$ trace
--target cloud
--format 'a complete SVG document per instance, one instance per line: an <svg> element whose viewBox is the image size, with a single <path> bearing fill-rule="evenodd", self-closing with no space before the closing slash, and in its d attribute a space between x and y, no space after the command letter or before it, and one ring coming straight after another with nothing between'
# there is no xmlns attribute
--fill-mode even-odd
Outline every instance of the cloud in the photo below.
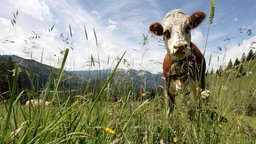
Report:
<svg viewBox="0 0 256 144"><path fill-rule="evenodd" d="M92 11L90 12L98 18L101 18L100 13L97 11Z"/></svg>
<svg viewBox="0 0 256 144"><path fill-rule="evenodd" d="M196 30L192 30L191 33L191 41L195 44L200 48L204 47L203 46L203 35L200 29L194 29Z"/></svg>
<svg viewBox="0 0 256 144"><path fill-rule="evenodd" d="M256 41L256 36L252 36L254 37L251 37L242 41L241 44L238 45L238 44L228 46L226 52L224 51L222 51L222 53L207 52L209 57L209 53L212 53L212 59L210 68L217 69L221 66L224 67L227 65L230 59L234 62L237 57L240 61L240 59L243 53L245 53L246 56L250 50L253 43L254 42Z"/></svg>
<svg viewBox="0 0 256 144"><path fill-rule="evenodd" d="M252 43L256 41L256 36L254 36L252 37L242 41L241 44L237 45L234 45L232 48L228 49L227 53L227 57L228 61L230 59L232 59L234 62L235 58L241 58L243 52L244 53L247 55L247 54L251 48L251 45L254 44Z"/></svg>
<svg viewBox="0 0 256 144"><path fill-rule="evenodd" d="M226 34L227 36L227 33L223 31L224 32L218 31L211 31L209 36L208 41L214 41L224 37Z"/></svg>
<svg viewBox="0 0 256 144"><path fill-rule="evenodd" d="M108 24L107 29L110 33L111 32L117 29L117 22L111 19L108 19L108 23L107 26Z"/></svg>
<svg viewBox="0 0 256 144"><path fill-rule="evenodd" d="M162 47L158 47L159 43L154 39L150 39L150 43L146 46L150 49L142 57L142 48L140 44L143 40L142 34L149 35L147 26L156 21L161 21L166 11L160 5L158 1L152 0L145 0L137 1L125 0L119 3L114 0L102 1L96 4L90 0L82 1L72 1L72 5L68 0L57 1L47 0L31 0L24 2L20 0L9 0L9 3L6 2L2 10L10 12L5 14L3 18L4 22L0 19L0 24L2 28L0 30L0 38L5 38L11 36L11 40L20 41L14 44L0 44L1 47L0 52L16 54L26 57L33 57L38 60L40 60L43 52L43 63L49 64L57 67L63 55L59 54L66 48L71 46L66 69L71 70L89 70L88 62L90 62L92 56L97 61L101 61L101 68L113 67L113 62L116 62L116 58L119 57L126 51L125 57L130 64L129 68L144 69L156 72L162 71L162 67L161 63L167 50ZM198 28L192 31L192 41L197 44L200 48L203 46L203 31ZM14 29L8 19L15 9L19 10L20 14L18 18L16 27ZM40 39L29 42L28 48L24 50L24 41L34 34L32 30L40 35ZM71 38L69 34L69 24L71 27L73 36ZM98 45L97 47L94 32L97 36ZM127 66L122 64L120 68L127 68ZM49 30L54 24L54 28L50 33ZM188 13L193 9L187 9ZM65 39L67 39L68 44L65 43ZM7 7L14 7L12 10ZM88 41L86 38L86 33L88 36ZM3 47L9 47L3 50ZM36 45L32 46L35 41ZM97 69L98 65L93 68Z"/></svg>
<svg viewBox="0 0 256 144"><path fill-rule="evenodd" d="M26 0L26 2L25 2L22 0L11 0L11 2L17 10L24 13L28 15L30 15L34 18L42 21L46 19L51 19L53 15L52 14L48 6L45 1L39 0Z"/></svg>

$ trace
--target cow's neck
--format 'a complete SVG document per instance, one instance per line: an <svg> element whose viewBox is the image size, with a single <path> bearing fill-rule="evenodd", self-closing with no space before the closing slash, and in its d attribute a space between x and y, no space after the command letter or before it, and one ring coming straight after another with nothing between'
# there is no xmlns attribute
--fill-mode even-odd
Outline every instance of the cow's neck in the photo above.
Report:
<svg viewBox="0 0 256 144"><path fill-rule="evenodd" d="M196 58L195 54L193 50L192 43L190 45L191 50L191 54L187 56L182 59L178 60L172 59L172 57L170 57L172 62L172 65L169 73L170 75L170 77L177 79L186 79L190 78L194 79L194 80L198 78L199 69L198 68L196 62Z"/></svg>

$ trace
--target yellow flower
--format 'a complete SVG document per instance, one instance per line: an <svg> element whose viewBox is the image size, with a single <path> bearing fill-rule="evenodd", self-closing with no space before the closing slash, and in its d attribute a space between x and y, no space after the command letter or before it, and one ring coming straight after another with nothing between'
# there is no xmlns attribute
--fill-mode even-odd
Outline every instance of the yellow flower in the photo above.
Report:
<svg viewBox="0 0 256 144"><path fill-rule="evenodd" d="M145 92L144 91L141 95L143 96L141 97L144 97L148 94Z"/></svg>
<svg viewBox="0 0 256 144"><path fill-rule="evenodd" d="M178 141L177 137L173 137L173 142L176 143Z"/></svg>
<svg viewBox="0 0 256 144"><path fill-rule="evenodd" d="M202 88L201 87L197 87L196 90L198 92L202 92Z"/></svg>
<svg viewBox="0 0 256 144"><path fill-rule="evenodd" d="M114 135L116 134L116 131L111 129L107 127L106 126L105 131L108 133Z"/></svg>

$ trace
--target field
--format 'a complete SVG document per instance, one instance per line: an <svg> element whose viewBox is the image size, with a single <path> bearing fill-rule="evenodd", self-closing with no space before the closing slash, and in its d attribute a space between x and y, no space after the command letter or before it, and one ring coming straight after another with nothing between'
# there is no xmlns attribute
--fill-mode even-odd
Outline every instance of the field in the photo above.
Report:
<svg viewBox="0 0 256 144"><path fill-rule="evenodd" d="M95 94L90 95L78 96L75 100L70 97L64 100L60 100L58 89L59 83L64 70L65 58L63 64L57 78L53 78L49 80L54 82L55 87L53 95L50 91L48 85L44 90L44 101L55 100L55 104L48 106L43 105L34 107L24 105L18 100L24 96L23 92L19 93L11 91L11 100L0 104L0 121L1 143L100 143L165 143L228 143L232 144L239 143L255 143L256 139L256 84L255 61L252 61L248 69L254 72L249 76L244 76L240 78L233 78L229 75L220 77L212 74L207 76L207 88L211 93L209 98L206 103L202 100L191 100L192 105L200 105L200 107L195 107L183 108L183 95L177 95L177 104L174 112L170 115L167 114L168 108L165 94L157 93L154 99L149 99L142 97L137 100L131 100L133 93L133 88L128 84L118 89L119 93L118 100L113 101L113 95L108 91L118 88L112 87L110 81L115 72L118 67L119 62L108 78L99 85L95 85ZM17 74L18 74L16 69L12 90L16 89Z"/></svg>

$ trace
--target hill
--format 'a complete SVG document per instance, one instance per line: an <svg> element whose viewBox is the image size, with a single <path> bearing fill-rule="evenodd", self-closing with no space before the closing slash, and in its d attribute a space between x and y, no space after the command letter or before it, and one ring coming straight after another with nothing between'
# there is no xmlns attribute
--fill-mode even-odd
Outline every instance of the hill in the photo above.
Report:
<svg viewBox="0 0 256 144"><path fill-rule="evenodd" d="M7 63L8 60L15 64L19 64L20 71L19 75L21 83L21 89L32 89L33 86L36 91L44 88L51 77L58 75L59 69L41 63L31 59L26 59L13 55L2 55L0 58L0 63ZM142 90L152 89L164 84L162 77L162 73L154 74L150 72L142 70L136 71L138 70L130 69L131 70L118 69L115 74L111 81L113 83L117 80L124 84L130 84L136 89L144 89ZM94 85L100 80L101 85L107 78L111 72L111 69L102 69L104 70L82 71L65 71L62 79L62 83L60 89L80 89L80 93L84 93L83 89L89 84ZM13 67L7 71L1 74L4 75L8 72L12 71Z"/></svg>

